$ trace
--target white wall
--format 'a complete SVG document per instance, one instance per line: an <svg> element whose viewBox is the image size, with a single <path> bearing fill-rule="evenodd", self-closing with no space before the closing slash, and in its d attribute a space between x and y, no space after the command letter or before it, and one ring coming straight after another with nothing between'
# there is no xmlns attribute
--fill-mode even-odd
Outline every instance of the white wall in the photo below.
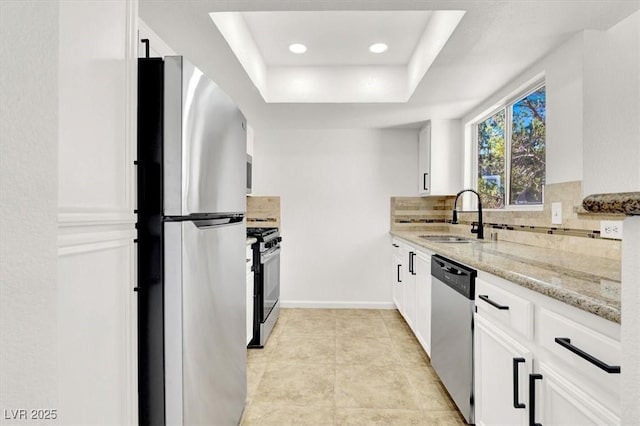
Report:
<svg viewBox="0 0 640 426"><path fill-rule="evenodd" d="M0 153L0 409L39 408L57 408L56 309L57 208L58 58L58 4L53 2L0 1L0 39L2 55L0 59L0 112L1 116Z"/></svg>
<svg viewBox="0 0 640 426"><path fill-rule="evenodd" d="M138 30L139 40L145 39L149 40L149 57L156 57L173 56L177 55L175 51L162 40L142 19L138 19ZM139 51L139 57L144 57L146 47L141 41L138 45Z"/></svg>
<svg viewBox="0 0 640 426"><path fill-rule="evenodd" d="M544 73L547 89L547 128L546 183L555 183L582 180L584 196L595 193L640 191L640 127L637 122L640 112L640 12L636 12L605 32L589 30L580 32L536 63L462 118L465 125L486 113L537 76Z"/></svg>
<svg viewBox="0 0 640 426"><path fill-rule="evenodd" d="M257 128L255 132L254 161L254 195L281 195L283 250L281 261L281 298L284 306L328 306L391 307L389 215L391 195L416 195L418 130L385 130L363 129L339 130L285 130Z"/></svg>
<svg viewBox="0 0 640 426"><path fill-rule="evenodd" d="M520 76L507 84L492 96L483 102L462 118L462 123L468 126L469 122L476 120L507 100L509 96L524 89L531 83L545 75L547 100L546 137L546 183L556 183L583 180L582 154L583 150L583 110L582 105L583 83L582 69L583 65L584 37L582 32L577 34L529 68Z"/></svg>
<svg viewBox="0 0 640 426"><path fill-rule="evenodd" d="M584 92L584 195L599 193L640 191L640 18L640 11L632 15L605 32L585 31Z"/></svg>

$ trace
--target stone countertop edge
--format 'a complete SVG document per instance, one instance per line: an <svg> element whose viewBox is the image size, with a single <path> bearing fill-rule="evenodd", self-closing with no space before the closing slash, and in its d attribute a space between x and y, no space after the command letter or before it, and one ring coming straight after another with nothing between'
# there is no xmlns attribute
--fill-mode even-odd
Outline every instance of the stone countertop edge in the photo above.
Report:
<svg viewBox="0 0 640 426"><path fill-rule="evenodd" d="M257 239L253 237L249 237L247 238L246 239L246 245L248 246L253 244L258 241L257 240Z"/></svg>
<svg viewBox="0 0 640 426"><path fill-rule="evenodd" d="M454 260L502 278L528 289L544 295L613 322L621 323L621 307L619 293L616 300L604 300L592 295L582 293L574 289L565 288L549 282L549 278L531 271L536 269L541 270L540 265L529 268L523 263L526 270L515 271L482 260L483 256L476 253L480 245L473 243L469 244L470 252L466 254L460 253L462 244L436 243L418 239L418 234L429 234L426 232L390 231L390 234L411 244L420 246ZM595 283L573 277L570 282L575 286L587 288ZM553 265L547 266L548 272L554 272ZM598 281L600 277L593 276L593 281ZM611 281L615 285L620 286L619 282ZM491 253L495 258L500 256L495 253ZM510 262L505 255L505 263Z"/></svg>
<svg viewBox="0 0 640 426"><path fill-rule="evenodd" d="M625 192L621 193L617 193L595 194L585 197L582 203L584 209L589 213L606 214L640 215L640 192Z"/></svg>

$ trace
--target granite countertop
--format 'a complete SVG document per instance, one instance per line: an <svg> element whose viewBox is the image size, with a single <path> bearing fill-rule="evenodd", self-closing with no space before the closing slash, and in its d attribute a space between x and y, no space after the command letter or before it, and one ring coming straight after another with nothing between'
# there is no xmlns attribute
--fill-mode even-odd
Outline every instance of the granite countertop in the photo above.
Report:
<svg viewBox="0 0 640 426"><path fill-rule="evenodd" d="M452 243L440 243L419 239L420 235L437 235L443 232L424 232L391 231L392 235L477 269L500 277L519 285L614 322L620 323L621 313L621 274L620 265L607 259L594 256L584 256L569 252L502 241L490 241L458 244Z"/></svg>
<svg viewBox="0 0 640 426"><path fill-rule="evenodd" d="M640 215L640 192L627 192L625 193L593 194L587 197L583 200L583 206L585 210L591 213L616 214L635 215Z"/></svg>

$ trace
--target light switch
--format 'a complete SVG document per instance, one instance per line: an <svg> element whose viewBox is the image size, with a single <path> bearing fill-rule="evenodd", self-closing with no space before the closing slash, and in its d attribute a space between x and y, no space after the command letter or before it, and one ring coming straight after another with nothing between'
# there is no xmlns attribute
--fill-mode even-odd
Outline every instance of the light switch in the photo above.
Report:
<svg viewBox="0 0 640 426"><path fill-rule="evenodd" d="M551 223L554 224L562 224L562 203L560 202L554 202L553 204L552 202Z"/></svg>

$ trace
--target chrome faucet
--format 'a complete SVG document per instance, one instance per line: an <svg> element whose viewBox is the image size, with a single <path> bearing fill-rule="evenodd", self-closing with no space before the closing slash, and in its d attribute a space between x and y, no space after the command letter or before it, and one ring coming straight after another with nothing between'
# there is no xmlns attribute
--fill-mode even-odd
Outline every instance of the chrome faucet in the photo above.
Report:
<svg viewBox="0 0 640 426"><path fill-rule="evenodd" d="M478 221L477 228L472 222L472 226L471 233L477 234L477 239L484 239L483 226L482 210L482 206L480 196L475 190L471 189L466 189L457 193L453 208L453 213L452 224L458 224L457 212L456 207L458 199L460 195L466 192L472 192L477 196L478 200Z"/></svg>

